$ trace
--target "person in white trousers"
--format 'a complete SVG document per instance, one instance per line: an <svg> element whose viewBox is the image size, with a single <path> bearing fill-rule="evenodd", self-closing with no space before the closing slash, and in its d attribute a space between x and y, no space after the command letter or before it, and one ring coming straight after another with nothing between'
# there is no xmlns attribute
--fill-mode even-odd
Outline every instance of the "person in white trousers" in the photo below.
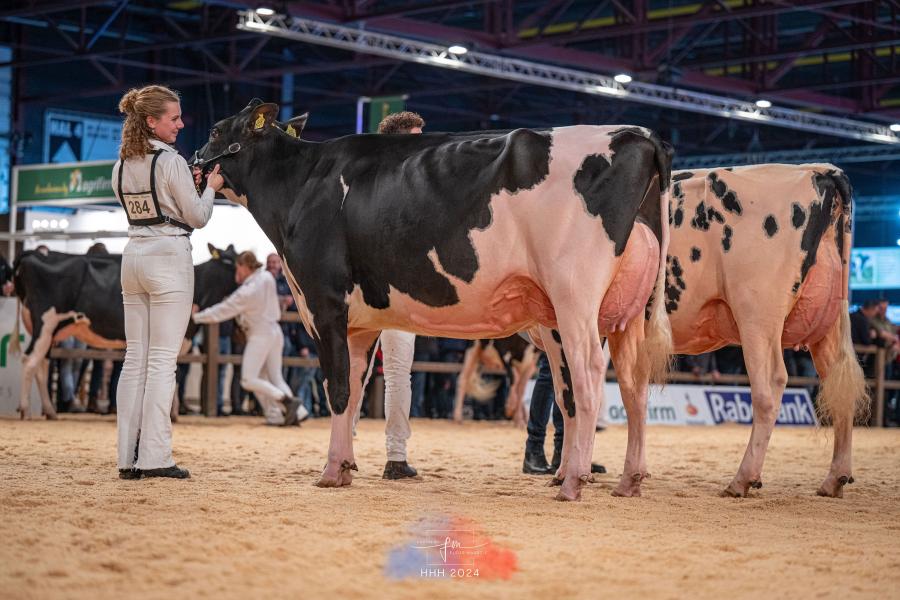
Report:
<svg viewBox="0 0 900 600"><path fill-rule="evenodd" d="M207 178L207 188L198 197L195 179L184 158L172 147L183 124L178 93L162 86L153 85L128 91L119 102L119 110L125 115L119 159L113 167L112 182L117 198L125 210L129 223L129 240L123 252L121 274L126 336L126 356L117 389L118 466L120 479L135 479L154 477L189 478L189 471L176 466L172 453L170 409L175 388L176 360L190 316L193 293L194 276L189 235L196 228L205 226L211 216L215 192L223 186L223 180L217 164Z"/></svg>
<svg viewBox="0 0 900 600"><path fill-rule="evenodd" d="M309 416L309 412L293 394L282 374L282 353L284 342L283 334L279 321L281 314L275 279L256 258L253 252L245 251L237 257L235 279L240 287L223 301L193 315L193 320L199 324L226 321L235 317L248 338L242 355L241 386L254 394L263 406L267 424L289 426L298 424Z"/></svg>
<svg viewBox="0 0 900 600"><path fill-rule="evenodd" d="M392 480L417 477L418 472L407 463L407 441L411 435L409 417L411 402L411 367L414 357L415 334L402 331L386 330L379 336L382 350L385 387L385 425L387 460L382 478ZM386 116L379 124L378 132L385 134L421 134L426 122L417 114L405 111Z"/></svg>

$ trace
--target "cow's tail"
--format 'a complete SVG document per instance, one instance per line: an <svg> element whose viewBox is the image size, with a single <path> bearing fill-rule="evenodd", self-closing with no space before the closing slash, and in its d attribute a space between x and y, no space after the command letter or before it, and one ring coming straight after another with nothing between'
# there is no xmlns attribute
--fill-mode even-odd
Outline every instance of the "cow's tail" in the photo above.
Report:
<svg viewBox="0 0 900 600"><path fill-rule="evenodd" d="M669 241L669 213L671 197L671 178L672 148L661 141L654 133L650 138L655 148L655 160L660 184L660 227L661 235L658 271L645 321L645 334L643 344L644 369L648 371L650 381L663 384L669 371L673 349L673 344L670 324L665 308L665 298L664 294L666 273L667 256Z"/></svg>
<svg viewBox="0 0 900 600"><path fill-rule="evenodd" d="M865 419L869 410L869 396L863 373L854 350L851 338L849 312L849 276L852 239L852 189L846 175L838 168L827 172L837 191L838 201L836 208L837 214L835 235L841 252L842 274L842 303L837 344L837 356L821 383L817 399L817 409L820 422L833 423L853 418L858 415Z"/></svg>
<svg viewBox="0 0 900 600"><path fill-rule="evenodd" d="M17 356L21 355L20 331L21 325L21 311L22 303L21 299L17 297L16 314L16 318L11 340L10 341L8 348L11 355Z"/></svg>

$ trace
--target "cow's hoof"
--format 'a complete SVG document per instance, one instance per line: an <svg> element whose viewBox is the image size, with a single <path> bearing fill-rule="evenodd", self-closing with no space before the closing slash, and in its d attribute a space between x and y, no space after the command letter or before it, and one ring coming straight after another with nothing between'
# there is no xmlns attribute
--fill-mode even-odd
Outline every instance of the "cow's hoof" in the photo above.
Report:
<svg viewBox="0 0 900 600"><path fill-rule="evenodd" d="M16 411L19 415L20 420L25 420L26 418L26 411L20 407L16 407Z"/></svg>
<svg viewBox="0 0 900 600"><path fill-rule="evenodd" d="M325 469L315 485L319 487L325 488L351 486L352 482L352 475L351 471L358 470L355 463L348 460L343 460L337 468L330 464L326 465Z"/></svg>
<svg viewBox="0 0 900 600"><path fill-rule="evenodd" d="M560 478L556 476L555 476L548 482L547 486L550 487L557 487L562 485L564 481L564 478Z"/></svg>
<svg viewBox="0 0 900 600"><path fill-rule="evenodd" d="M852 476L846 476L834 477L829 474L816 493L819 496L837 498L843 498L843 489L845 485L855 482Z"/></svg>
<svg viewBox="0 0 900 600"><path fill-rule="evenodd" d="M610 494L615 497L641 497L641 485L644 479L649 479L651 474L644 472L640 472L627 476L623 474L618 484Z"/></svg>
<svg viewBox="0 0 900 600"><path fill-rule="evenodd" d="M47 420L58 420L58 415L55 413L46 413L45 416Z"/></svg>
<svg viewBox="0 0 900 600"><path fill-rule="evenodd" d="M556 495L555 498L556 501L565 502L573 502L581 500L581 490L580 486L575 488L574 490L567 490L564 485Z"/></svg>

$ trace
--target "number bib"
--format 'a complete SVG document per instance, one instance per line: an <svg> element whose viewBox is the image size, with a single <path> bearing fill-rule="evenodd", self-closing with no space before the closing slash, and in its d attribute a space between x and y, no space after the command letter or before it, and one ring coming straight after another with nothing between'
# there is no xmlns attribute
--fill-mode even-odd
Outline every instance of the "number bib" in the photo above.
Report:
<svg viewBox="0 0 900 600"><path fill-rule="evenodd" d="M145 192L146 193L124 194L124 205L129 221L142 221L148 219L156 219L160 217L156 204L153 199L151 193Z"/></svg>

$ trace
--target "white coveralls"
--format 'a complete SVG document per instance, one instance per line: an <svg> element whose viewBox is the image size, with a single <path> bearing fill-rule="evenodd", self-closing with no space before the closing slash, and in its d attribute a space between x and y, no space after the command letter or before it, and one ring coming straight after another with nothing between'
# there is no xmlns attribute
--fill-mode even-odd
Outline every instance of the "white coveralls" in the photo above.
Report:
<svg viewBox="0 0 900 600"><path fill-rule="evenodd" d="M282 377L282 365L283 333L278 321L281 315L275 279L267 270L260 268L249 276L236 291L220 303L194 314L193 318L196 323L222 322L236 317L247 336L241 367L241 384L244 389L254 393L263 406L267 423L274 425L284 424L284 405L280 402L286 395L289 399L293 392Z"/></svg>
<svg viewBox="0 0 900 600"><path fill-rule="evenodd" d="M170 411L175 387L176 360L190 316L194 284L194 273L188 232L170 223L129 227L129 240L123 252L121 274L126 336L126 355L117 390L118 468L147 470L173 466ZM215 191L209 187L198 197L190 167L175 149L157 140L150 140L153 148L163 150L157 161L155 175L157 196L161 212L194 228L204 227L211 217ZM122 190L126 194L149 190L151 155L130 159L125 162ZM118 196L118 185L122 170L120 160L113 167L113 187Z"/></svg>
<svg viewBox="0 0 900 600"><path fill-rule="evenodd" d="M414 357L415 342L416 334L395 330L384 330L379 338L383 354L383 365L385 384L385 441L388 461L407 461L406 445L411 433L409 418L411 403L411 367Z"/></svg>

